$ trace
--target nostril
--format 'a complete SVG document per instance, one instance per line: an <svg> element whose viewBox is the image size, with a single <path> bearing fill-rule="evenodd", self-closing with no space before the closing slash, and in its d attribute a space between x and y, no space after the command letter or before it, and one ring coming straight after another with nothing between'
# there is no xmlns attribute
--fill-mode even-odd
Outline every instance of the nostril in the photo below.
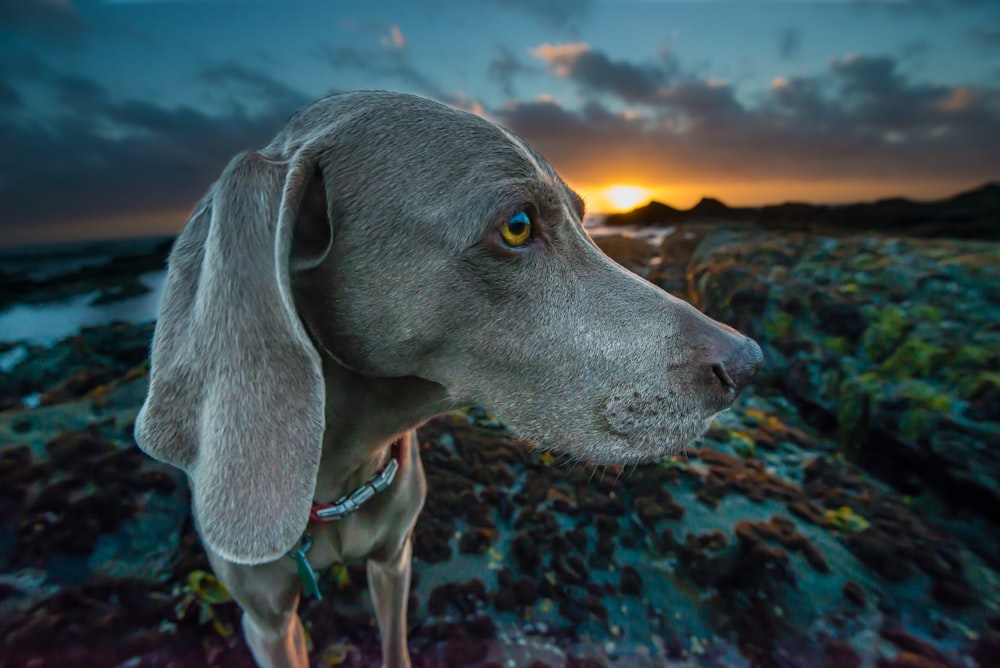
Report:
<svg viewBox="0 0 1000 668"><path fill-rule="evenodd" d="M730 376L723 365L720 362L715 364L711 365L711 369L714 374L725 387L734 389L738 389L736 384Z"/></svg>

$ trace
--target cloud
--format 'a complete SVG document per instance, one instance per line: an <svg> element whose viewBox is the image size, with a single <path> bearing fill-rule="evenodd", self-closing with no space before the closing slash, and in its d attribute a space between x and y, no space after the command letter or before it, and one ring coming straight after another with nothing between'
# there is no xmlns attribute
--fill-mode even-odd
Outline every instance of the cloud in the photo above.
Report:
<svg viewBox="0 0 1000 668"><path fill-rule="evenodd" d="M226 87L234 90L241 94L247 94L263 100L272 105L285 108L295 108L304 104L311 99L308 95L274 78L231 61L203 68L198 76L201 81L216 87Z"/></svg>
<svg viewBox="0 0 1000 668"><path fill-rule="evenodd" d="M1000 48L1000 27L975 27L968 30L968 35L977 42L982 45L993 48Z"/></svg>
<svg viewBox="0 0 1000 668"><path fill-rule="evenodd" d="M931 50L931 43L926 40L914 40L903 43L900 49L900 54L902 59L907 60L920 58L928 54Z"/></svg>
<svg viewBox="0 0 1000 668"><path fill-rule="evenodd" d="M396 50L401 50L405 49L407 44L406 40L398 26L392 24L389 29L389 34L381 36L380 41L383 47Z"/></svg>
<svg viewBox="0 0 1000 668"><path fill-rule="evenodd" d="M107 90L95 81L76 75L54 75L50 81L53 91L53 98L59 105L65 108L84 109L93 109L101 106L106 103L108 96Z"/></svg>
<svg viewBox="0 0 1000 668"><path fill-rule="evenodd" d="M320 52L320 58L335 70L354 70L365 74L374 79L385 79L400 82L408 86L416 92L443 101L452 97L429 76L412 64L408 50L395 48L379 51L361 50L350 46L330 47L324 46Z"/></svg>
<svg viewBox="0 0 1000 668"><path fill-rule="evenodd" d="M602 52L594 50L586 43L545 44L530 50L532 55L546 63L552 73L577 83L584 91L594 94L610 94L630 103L643 104L663 104L663 90L680 75L679 65L667 51L662 52L659 63L633 63L621 60L614 60Z"/></svg>
<svg viewBox="0 0 1000 668"><path fill-rule="evenodd" d="M499 83L504 93L509 97L514 97L513 83L516 76L523 74L531 74L536 73L536 69L525 64L508 48L504 46L496 46L493 57L490 62L487 71L487 75L490 79Z"/></svg>
<svg viewBox="0 0 1000 668"><path fill-rule="evenodd" d="M541 150L569 179L585 183L603 183L609 173L631 174L653 183L831 179L983 181L1000 174L1000 157L990 147L1000 144L1000 90L980 87L931 85L912 81L898 70L896 61L889 57L855 55L832 61L826 70L811 76L776 79L768 91L752 101L740 99L729 84L686 79L656 90L655 105L619 112L596 100L578 112L548 101L514 102L490 113ZM628 103L636 98L635 90L616 90L617 98ZM566 75L587 87L575 67Z"/></svg>
<svg viewBox="0 0 1000 668"><path fill-rule="evenodd" d="M91 26L79 16L71 4L63 0L1 0L0 5L0 31L5 30L27 34L45 41L65 46L77 46L84 35L91 30Z"/></svg>
<svg viewBox="0 0 1000 668"><path fill-rule="evenodd" d="M59 104L57 113L51 117L18 113L0 114L0 175L0 198L4 203L3 227L39 227L68 221L145 215L151 212L189 211L235 153L265 145L307 96L258 72L230 63L204 68L199 78L208 85L242 88L244 94L266 103L258 113L250 114L240 107L215 115L187 106L164 106L145 100L115 99L102 85L83 76L47 71L38 81ZM178 229L183 222L183 213L178 213Z"/></svg>
<svg viewBox="0 0 1000 668"><path fill-rule="evenodd" d="M21 108L25 105L22 97L12 85L0 79L0 107Z"/></svg>
<svg viewBox="0 0 1000 668"><path fill-rule="evenodd" d="M778 51L781 59L787 61L795 59L801 52L802 47L801 42L801 33L798 29L791 27L787 27L778 32Z"/></svg>
<svg viewBox="0 0 1000 668"><path fill-rule="evenodd" d="M6 148L0 166L5 177L0 184L0 196L5 204L3 225L39 227L56 222L191 208L233 155L250 146L262 146L286 119L287 113L255 118L237 117L210 117L188 107L168 109L146 103L130 102L111 108L105 118L91 121L74 116L43 124L0 121L0 140ZM104 131L102 121L114 121L118 130L113 135Z"/></svg>
<svg viewBox="0 0 1000 668"><path fill-rule="evenodd" d="M491 3L505 9L527 14L537 19L547 28L578 30L580 21L588 15L594 4L594 0L490 0Z"/></svg>

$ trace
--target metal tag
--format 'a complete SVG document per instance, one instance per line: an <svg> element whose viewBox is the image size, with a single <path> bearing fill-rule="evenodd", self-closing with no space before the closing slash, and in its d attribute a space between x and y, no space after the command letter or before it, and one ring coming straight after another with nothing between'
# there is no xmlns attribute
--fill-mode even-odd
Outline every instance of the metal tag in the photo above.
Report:
<svg viewBox="0 0 1000 668"><path fill-rule="evenodd" d="M322 596L319 589L317 576L306 558L306 554L312 545L312 537L307 535L303 546L290 552L288 556L295 560L298 574L304 585L306 592L315 596L318 600L322 600Z"/></svg>

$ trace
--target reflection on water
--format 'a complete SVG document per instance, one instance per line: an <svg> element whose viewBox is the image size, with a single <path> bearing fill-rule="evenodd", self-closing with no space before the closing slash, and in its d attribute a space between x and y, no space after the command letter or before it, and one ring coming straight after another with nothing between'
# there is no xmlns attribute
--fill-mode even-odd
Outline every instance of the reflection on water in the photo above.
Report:
<svg viewBox="0 0 1000 668"><path fill-rule="evenodd" d="M36 305L17 305L0 313L0 341L25 341L48 346L67 336L77 333L84 327L104 325L116 321L139 323L149 322L155 319L165 282L166 272L161 270L142 274L137 279L151 291L145 294L115 302L95 305L90 303L102 293L98 291L76 296L66 301Z"/></svg>
<svg viewBox="0 0 1000 668"><path fill-rule="evenodd" d="M676 231L676 226L639 226L625 225L607 226L602 224L586 225L586 230L591 237L613 236L617 235L630 238L647 240L655 244L661 244L664 239L673 235Z"/></svg>

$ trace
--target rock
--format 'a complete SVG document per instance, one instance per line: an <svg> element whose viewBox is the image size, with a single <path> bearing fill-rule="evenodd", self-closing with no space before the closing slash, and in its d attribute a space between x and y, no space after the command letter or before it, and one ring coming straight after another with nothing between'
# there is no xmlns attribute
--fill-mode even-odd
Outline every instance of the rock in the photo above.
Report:
<svg viewBox="0 0 1000 668"><path fill-rule="evenodd" d="M901 651L896 656L891 659L883 659L878 662L878 668L950 668L949 664L939 661L931 659L906 651Z"/></svg>
<svg viewBox="0 0 1000 668"><path fill-rule="evenodd" d="M879 631L879 635L890 642L901 650L941 664L947 665L947 659L943 653L928 642L900 628L882 627Z"/></svg>
<svg viewBox="0 0 1000 668"><path fill-rule="evenodd" d="M426 513L414 530L413 548L415 558L431 563L437 563L449 560L452 556L450 541L453 531L452 526L438 519L436 514Z"/></svg>
<svg viewBox="0 0 1000 668"><path fill-rule="evenodd" d="M843 641L830 641L824 647L823 668L860 668L862 664L861 658L855 650L847 643Z"/></svg>
<svg viewBox="0 0 1000 668"><path fill-rule="evenodd" d="M870 471L913 494L928 486L951 503L1000 522L1000 458L989 455L1000 447L1000 424L996 419L1000 378L989 369L1000 368L1000 331L989 326L1000 318L1000 250L996 244L977 242L788 234L779 238L765 232L730 230L709 234L695 252L687 273L692 300L711 316L735 326L757 339L764 349L765 367L755 379L755 386L770 384L806 409L823 414L837 425L843 453ZM758 287L766 288L760 299L733 305L733 300ZM699 499L711 505L719 496L708 490Z"/></svg>
<svg viewBox="0 0 1000 668"><path fill-rule="evenodd" d="M643 585L641 577L636 569L630 566L624 566L621 571L619 587L623 594L637 596L641 595Z"/></svg>
<svg viewBox="0 0 1000 668"><path fill-rule="evenodd" d="M996 631L1000 631L1000 612L995 612L990 614L987 618L987 622L990 628Z"/></svg>
<svg viewBox="0 0 1000 668"><path fill-rule="evenodd" d="M537 571L541 563L538 546L534 540L526 533L518 533L513 542L512 547L513 556L522 573L528 573Z"/></svg>
<svg viewBox="0 0 1000 668"><path fill-rule="evenodd" d="M552 562L552 567L565 583L579 585L588 582L589 570L586 564L582 558L575 554L567 554L561 550L557 550L553 553Z"/></svg>
<svg viewBox="0 0 1000 668"><path fill-rule="evenodd" d="M931 590L934 600L948 607L960 608L967 607L975 603L978 597L975 592L969 584L963 580L959 579L945 579L936 579Z"/></svg>
<svg viewBox="0 0 1000 668"><path fill-rule="evenodd" d="M448 582L434 588L429 596L427 606L430 613L437 616L441 616L453 610L463 616L473 615L488 599L485 586L481 580L475 578L464 583L454 582Z"/></svg>
<svg viewBox="0 0 1000 668"><path fill-rule="evenodd" d="M491 528L477 527L469 527L462 535L459 541L459 552L463 554L481 554L485 553L496 539L497 531Z"/></svg>
<svg viewBox="0 0 1000 668"><path fill-rule="evenodd" d="M659 249L646 240L629 236L619 235L604 235L594 238L595 242L601 250L623 266L635 273L643 274L647 273L651 259L659 254Z"/></svg>
<svg viewBox="0 0 1000 668"><path fill-rule="evenodd" d="M977 639L972 650L972 657L978 662L979 666L984 668L988 666L1000 666L1000 635L992 634L986 634Z"/></svg>
<svg viewBox="0 0 1000 668"><path fill-rule="evenodd" d="M873 529L854 534L846 535L846 544L849 550L861 561L891 582L901 582L912 574L912 569L904 555L899 554L894 540L890 536Z"/></svg>
<svg viewBox="0 0 1000 668"><path fill-rule="evenodd" d="M860 585L853 581L847 581L842 588L842 593L845 598L854 605L862 608L866 607L867 596L864 590Z"/></svg>

